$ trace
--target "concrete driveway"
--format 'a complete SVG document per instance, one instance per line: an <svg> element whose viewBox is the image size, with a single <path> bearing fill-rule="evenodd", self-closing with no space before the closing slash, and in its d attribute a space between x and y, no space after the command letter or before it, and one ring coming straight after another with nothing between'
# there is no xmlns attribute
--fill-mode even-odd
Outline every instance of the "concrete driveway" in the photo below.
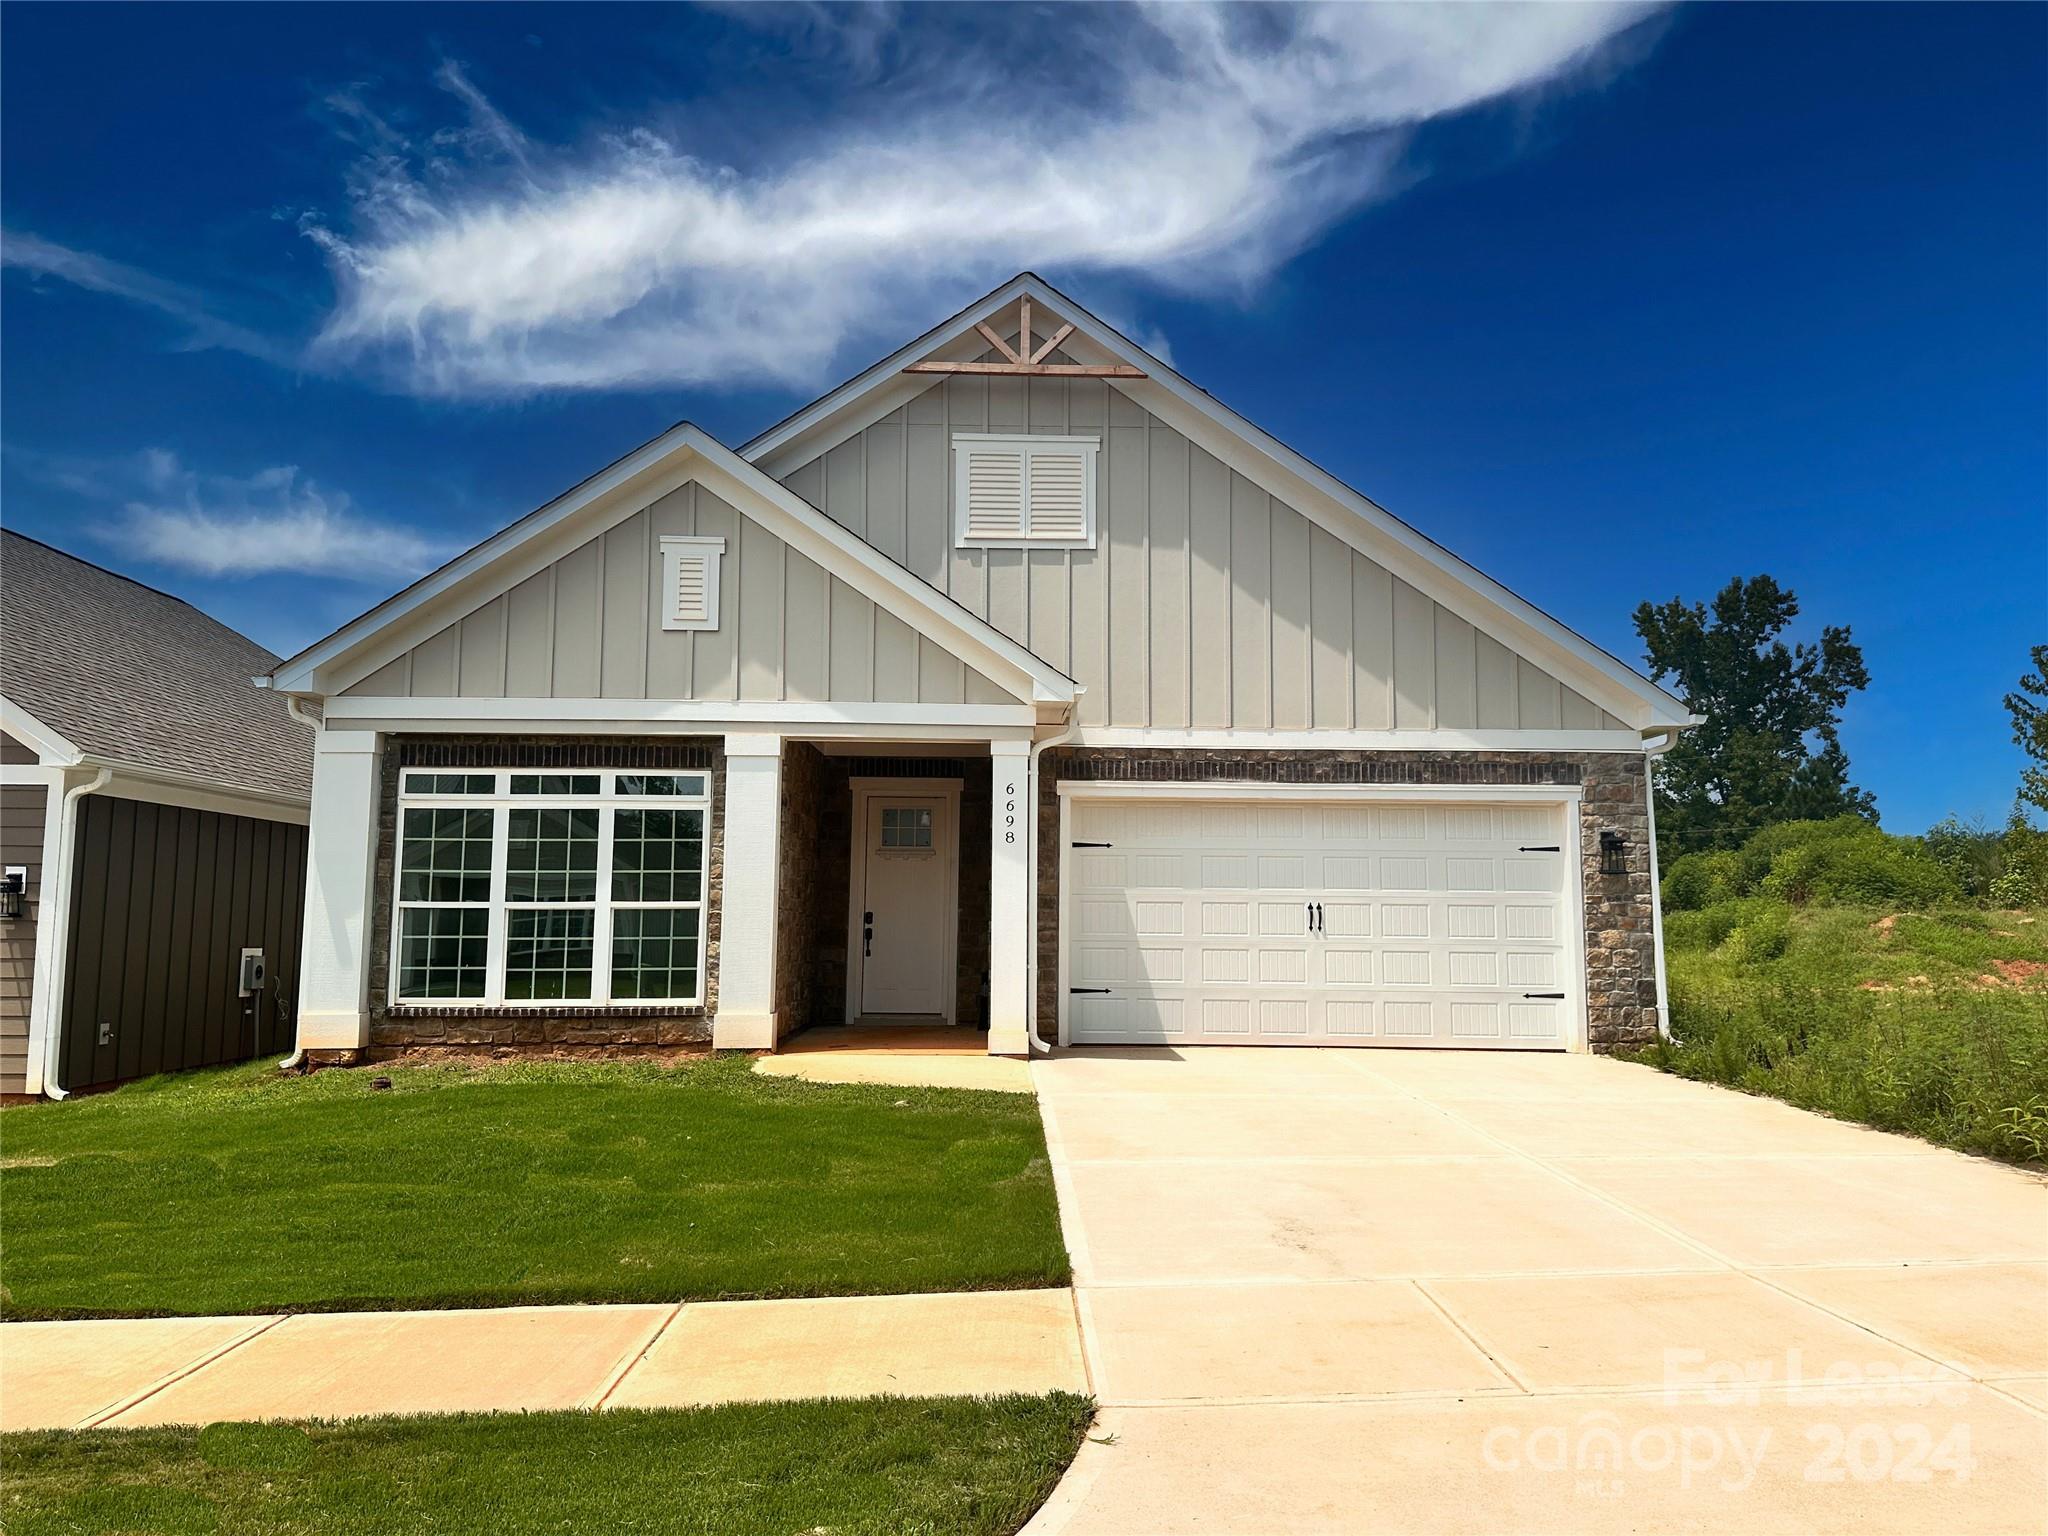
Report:
<svg viewBox="0 0 2048 1536"><path fill-rule="evenodd" d="M1070 1474L1029 1530L1034 1533L1296 1532L2039 1531L2048 1521L2048 1183L2025 1173L1614 1061L1551 1055L1216 1049L1077 1053L1034 1064L1075 1272L1088 1369L1104 1413Z"/></svg>

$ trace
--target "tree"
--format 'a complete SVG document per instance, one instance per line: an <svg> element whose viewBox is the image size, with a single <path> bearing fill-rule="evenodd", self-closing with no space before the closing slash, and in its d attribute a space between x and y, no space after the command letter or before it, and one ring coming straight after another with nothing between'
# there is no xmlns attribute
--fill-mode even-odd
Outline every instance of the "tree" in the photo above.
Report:
<svg viewBox="0 0 2048 1536"><path fill-rule="evenodd" d="M1687 732L1658 762L1656 815L1663 856L1740 845L1762 827L1789 820L1823 820L1849 813L1876 821L1874 798L1848 782L1848 760L1838 738L1839 715L1850 693L1869 685L1863 658L1847 627L1825 626L1817 645L1778 638L1800 611L1796 596L1767 576L1733 579L1707 607L1675 598L1661 605L1642 603L1633 616L1654 678L1666 680L1705 724Z"/></svg>
<svg viewBox="0 0 2048 1536"><path fill-rule="evenodd" d="M2032 647L2030 655L2034 671L2021 676L2016 690L2005 696L2004 703L2011 717L2015 741L2032 761L2022 772L2018 798L2042 810L2048 811L2048 644Z"/></svg>

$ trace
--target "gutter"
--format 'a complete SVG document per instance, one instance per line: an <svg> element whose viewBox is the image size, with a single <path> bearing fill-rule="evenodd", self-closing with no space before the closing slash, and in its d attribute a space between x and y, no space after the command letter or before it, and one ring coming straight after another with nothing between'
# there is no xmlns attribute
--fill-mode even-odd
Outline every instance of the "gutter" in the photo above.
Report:
<svg viewBox="0 0 2048 1536"><path fill-rule="evenodd" d="M1031 925L1032 935L1027 957L1027 996L1028 1004L1027 1055L1051 1053L1053 1047L1040 1039L1037 1030L1037 1003L1039 987L1039 945L1036 938L1039 876L1039 820L1041 758L1045 751L1068 742L1079 728L1080 697L1087 690L1077 684L1074 702L1069 708L1066 725L1058 732L1032 744L1029 754L1027 784L1029 791L1026 821L1029 863L1027 886L1027 922Z"/></svg>
<svg viewBox="0 0 2048 1536"><path fill-rule="evenodd" d="M1654 742L1646 736L1644 746L1652 905L1654 963L1657 987L1657 1028L1660 1039L1669 1043L1671 1035L1660 872L1656 824L1654 781L1651 766L1655 759L1676 745L1684 727L1671 727L1660 732Z"/></svg>
<svg viewBox="0 0 2048 1536"><path fill-rule="evenodd" d="M76 870L76 839L77 803L86 796L102 789L112 780L112 768L101 764L94 769L94 778L65 790L60 812L59 833L59 865L53 933L48 937L53 946L53 996L48 1000L45 1027L42 1091L49 1098L58 1102L70 1096L56 1081L62 1041L61 993L69 968L66 963L71 939L69 917Z"/></svg>

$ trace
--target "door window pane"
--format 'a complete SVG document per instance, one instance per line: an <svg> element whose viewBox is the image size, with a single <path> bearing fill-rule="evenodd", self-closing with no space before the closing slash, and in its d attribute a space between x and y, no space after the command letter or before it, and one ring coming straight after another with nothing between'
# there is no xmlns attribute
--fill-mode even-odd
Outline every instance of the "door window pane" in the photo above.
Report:
<svg viewBox="0 0 2048 1536"><path fill-rule="evenodd" d="M588 909L532 909L508 911L505 992L507 1000L578 1000L590 998L594 944L594 913Z"/></svg>
<svg viewBox="0 0 2048 1536"><path fill-rule="evenodd" d="M933 846L933 814L930 808L902 807L884 807L881 812L881 847L886 848L929 848Z"/></svg>
<svg viewBox="0 0 2048 1536"><path fill-rule="evenodd" d="M488 907L418 907L402 909L399 961L399 994L402 999L472 999L484 996L489 912Z"/></svg>
<svg viewBox="0 0 2048 1536"><path fill-rule="evenodd" d="M619 908L613 912L612 967L612 996L619 1000L649 999L658 1000L694 998L698 990L697 960L700 911L693 908Z"/></svg>
<svg viewBox="0 0 2048 1536"><path fill-rule="evenodd" d="M517 808L509 810L506 900L510 902L590 901L596 898L599 812L591 808Z"/></svg>
<svg viewBox="0 0 2048 1536"><path fill-rule="evenodd" d="M487 809L408 809L403 816L399 901L484 902L490 900L490 871L493 812Z"/></svg>
<svg viewBox="0 0 2048 1536"><path fill-rule="evenodd" d="M704 812L698 809L635 809L614 811L611 899L615 901L696 901L700 899Z"/></svg>

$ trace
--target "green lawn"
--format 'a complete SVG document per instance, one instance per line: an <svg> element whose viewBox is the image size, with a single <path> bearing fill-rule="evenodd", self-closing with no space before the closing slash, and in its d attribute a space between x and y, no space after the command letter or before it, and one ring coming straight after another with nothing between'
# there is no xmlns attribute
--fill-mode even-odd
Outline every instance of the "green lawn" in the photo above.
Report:
<svg viewBox="0 0 2048 1536"><path fill-rule="evenodd" d="M1076 1452L1093 1413L1086 1400L1065 1396L745 1404L693 1410L371 1419L324 1425L218 1424L205 1428L33 1433L0 1437L0 1526L13 1536L148 1532L175 1536L380 1536L384 1533L675 1533L679 1536L731 1536L831 1532L835 1536L960 1536L1015 1532L1046 1497Z"/></svg>
<svg viewBox="0 0 2048 1536"><path fill-rule="evenodd" d="M0 1113L0 1202L6 1212L0 1298L12 1318L225 1313L883 1293L1057 1285L1069 1277L1036 1101L1022 1095L807 1083L755 1075L742 1057L676 1067L623 1063L452 1064L389 1069L392 1088L376 1091L370 1069L285 1077L267 1063L141 1082L109 1094Z"/></svg>
<svg viewBox="0 0 2048 1536"><path fill-rule="evenodd" d="M1920 913L1854 906L1793 906L1760 894L1668 914L1666 928L1674 1043L1638 1053L1642 1059L1684 1075L1778 1096L1806 1108L1918 1135L1956 1148L2024 1163L2048 1161L2048 909L2009 911L1956 908Z"/></svg>

